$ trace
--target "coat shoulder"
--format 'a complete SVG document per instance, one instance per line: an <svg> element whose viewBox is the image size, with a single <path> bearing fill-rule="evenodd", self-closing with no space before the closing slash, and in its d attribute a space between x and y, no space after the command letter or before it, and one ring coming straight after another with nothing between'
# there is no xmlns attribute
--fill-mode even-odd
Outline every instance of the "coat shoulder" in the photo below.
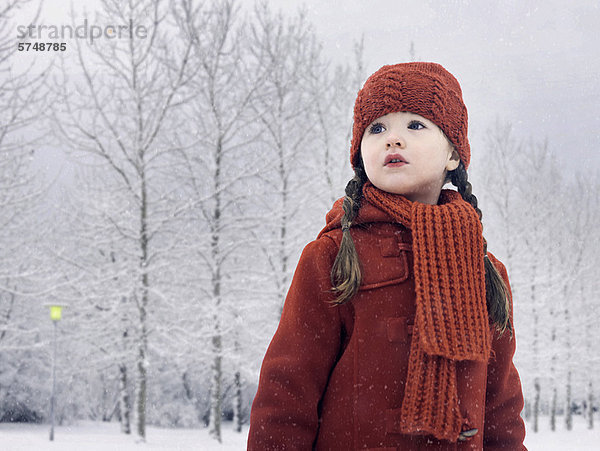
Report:
<svg viewBox="0 0 600 451"><path fill-rule="evenodd" d="M335 236L335 230L326 233L311 241L306 244L303 250L300 258L304 260L309 260L314 262L318 260L322 262L327 263L331 266L337 254L339 247L339 241L336 241Z"/></svg>

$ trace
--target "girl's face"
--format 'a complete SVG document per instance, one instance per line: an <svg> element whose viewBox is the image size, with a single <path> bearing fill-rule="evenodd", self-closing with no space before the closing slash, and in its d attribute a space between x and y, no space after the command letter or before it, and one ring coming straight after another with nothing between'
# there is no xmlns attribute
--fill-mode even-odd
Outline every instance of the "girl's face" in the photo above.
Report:
<svg viewBox="0 0 600 451"><path fill-rule="evenodd" d="M380 189L391 193L402 194L409 200L436 205L448 171L458 168L459 156L438 126L429 120L417 114L409 112L393 112L377 118L366 128L361 141L361 153L365 171L372 184ZM403 163L397 163L395 159L401 159Z"/></svg>

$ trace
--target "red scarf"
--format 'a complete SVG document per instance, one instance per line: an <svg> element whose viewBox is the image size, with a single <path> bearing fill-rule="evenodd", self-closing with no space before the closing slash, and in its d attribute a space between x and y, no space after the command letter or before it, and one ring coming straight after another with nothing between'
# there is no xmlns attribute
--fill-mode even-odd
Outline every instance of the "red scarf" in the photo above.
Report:
<svg viewBox="0 0 600 451"><path fill-rule="evenodd" d="M363 199L385 212L412 231L416 301L416 312L413 338L411 345L406 386L401 411L401 429L408 434L432 434L437 438L456 442L464 422L458 404L456 366L458 360L488 361L491 342L487 311L482 226L475 209L454 190L442 189L437 205L414 202L401 195L385 192L367 181L363 187Z"/></svg>

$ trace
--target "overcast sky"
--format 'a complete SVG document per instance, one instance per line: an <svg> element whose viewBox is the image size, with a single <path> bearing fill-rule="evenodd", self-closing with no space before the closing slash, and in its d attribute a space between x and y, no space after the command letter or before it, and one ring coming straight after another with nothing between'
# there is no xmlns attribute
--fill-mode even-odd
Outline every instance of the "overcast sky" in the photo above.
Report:
<svg viewBox="0 0 600 451"><path fill-rule="evenodd" d="M475 154L482 144L483 134L496 115L513 122L515 132L524 138L532 137L537 140L548 138L549 146L569 170L585 167L600 168L600 10L598 1L516 0L494 1L438 1L346 0L337 7L323 0L285 1L272 1L272 5L283 5L287 11L293 11L303 4L307 7L309 15L324 43L324 50L338 61L352 58L352 43L364 33L366 67L369 75L384 64L393 64L410 60L410 42L414 42L416 60L439 62L458 78L468 110L472 150Z"/></svg>
<svg viewBox="0 0 600 451"><path fill-rule="evenodd" d="M464 99L469 113L469 135L474 156L481 151L485 131L496 115L513 123L515 132L525 138L548 139L550 147L559 155L559 159L570 172L583 167L600 169L600 50L600 2L592 0L558 0L532 1L527 0L481 1L457 0L449 1L417 0L346 0L337 3L320 0L269 0L274 8L292 14L302 5L306 6L309 18L323 43L324 52L337 62L353 60L353 44L364 34L366 71L370 74L385 64L410 61L409 47L414 42L416 60L439 62L457 77L462 86ZM46 0L40 23L69 24L69 0ZM246 8L254 4L253 0L240 0L239 4ZM85 3L88 10L93 10L93 0Z"/></svg>

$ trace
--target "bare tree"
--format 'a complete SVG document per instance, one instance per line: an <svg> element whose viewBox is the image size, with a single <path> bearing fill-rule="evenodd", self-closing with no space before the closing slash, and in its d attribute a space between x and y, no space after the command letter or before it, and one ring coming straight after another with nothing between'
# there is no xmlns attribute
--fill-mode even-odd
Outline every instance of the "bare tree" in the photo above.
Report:
<svg viewBox="0 0 600 451"><path fill-rule="evenodd" d="M129 299L136 306L137 318L135 326L137 359L136 364L136 430L141 439L145 439L149 326L152 297L151 274L161 263L167 252L159 246L159 236L169 224L169 218L177 215L184 207L174 204L162 194L161 165L171 149L164 145L163 135L174 131L165 129L166 120L181 100L177 95L188 80L187 65L191 43L182 39L173 39L177 34L167 23L168 5L163 1L146 0L126 4L113 0L103 0L99 15L113 23L132 24L145 27L146 33L141 36L130 32L125 39L97 40L92 46L77 39L78 66L84 80L74 84L76 91L69 91L68 69L63 70L62 87L62 102L56 109L57 123L65 143L78 155L106 166L119 186L120 210L103 212L116 231L134 245L137 257L133 267L129 268L134 288Z"/></svg>
<svg viewBox="0 0 600 451"><path fill-rule="evenodd" d="M308 89L311 95L312 113L315 122L314 137L307 152L315 169L312 183L307 187L311 193L311 197L324 209L328 209L343 193L343 189L352 175L349 162L348 153L352 128L353 101L364 80L363 40L354 44L355 58L352 64L338 65L332 69L328 60L321 53L321 48L315 40L311 52L309 69L307 75ZM341 128L339 124L347 124L346 128Z"/></svg>
<svg viewBox="0 0 600 451"><path fill-rule="evenodd" d="M268 196L262 197L269 205L272 228L268 233L271 238L261 240L264 252L268 260L276 292L280 315L290 276L291 256L296 253L303 228L299 213L305 213L305 209L310 206L308 190L301 188L306 186L307 175L314 169L304 163L305 156L310 150L316 124L310 92L308 88L311 60L311 49L315 48L315 35L306 20L306 11L301 9L295 17L286 20L281 13L274 15L264 1L255 6L251 38L252 45L265 53L270 70L261 94L253 105L264 130L265 157L272 163L271 167L261 175Z"/></svg>
<svg viewBox="0 0 600 451"><path fill-rule="evenodd" d="M479 204L483 212L484 234L488 242L488 248L504 262L511 276L511 286L515 301L514 308L515 326L522 342L528 342L526 361L527 369L524 386L528 387L531 379L534 392L532 405L529 396L529 392L525 391L526 415L533 413L534 423L534 430L536 430L540 404L540 381L538 377L540 373L540 363L537 351L541 350L538 324L542 307L536 265L543 261L542 254L545 247L540 242L548 215L548 205L540 197L543 193L534 182L538 176L539 166L545 164L544 159L548 153L542 146L537 152L542 161L533 157L529 161L523 156L534 151L536 146L532 143L528 145L516 137L512 129L512 124L496 118L494 124L488 128L485 138L485 154L473 163L477 168L473 192L481 193ZM522 318L532 319L533 327L518 327Z"/></svg>
<svg viewBox="0 0 600 451"><path fill-rule="evenodd" d="M588 429L594 429L594 414L596 398L594 392L598 385L597 379L599 358L595 348L599 335L597 320L600 311L598 300L600 292L597 274L597 269L600 264L597 246L588 246L585 247L586 255L584 259L587 263L583 269L579 282L582 303L580 316L582 320L581 329L584 334L583 344L585 364L581 365L583 372L586 391L585 414ZM583 189L583 207L589 211L590 215L588 223L589 227L585 231L589 243L600 243L600 229L596 226L600 221L600 206L598 202L600 198L600 186L597 169L594 174L587 170L578 176L579 181L578 185Z"/></svg>
<svg viewBox="0 0 600 451"><path fill-rule="evenodd" d="M253 144L260 136L251 106L269 70L260 54L257 59L247 58L251 51L247 43L247 24L240 19L240 8L235 1L214 2L199 15L200 6L192 0L179 1L175 10L178 23L193 43L190 63L195 70L195 76L189 87L196 94L184 114L186 122L193 125L187 136L195 136L181 152L184 178L191 194L196 200L191 218L198 226L197 231L207 230L207 234L193 235L195 242L190 246L209 275L205 315L213 320L209 330L211 355L209 421L210 434L221 443L221 429L223 386L224 381L223 360L226 355L239 355L244 350L240 343L239 332L228 318L229 313L238 318L237 307L231 303L235 298L231 287L226 282L230 273L239 274L242 269L231 264L232 258L249 236L243 229L254 225L251 218L245 218L239 213L240 205L251 195L245 192L252 178L256 177L264 163L257 165L252 162ZM235 368L233 382L235 395L233 400L236 430L241 431L242 380L240 368ZM229 353L225 343L229 341L234 341Z"/></svg>
<svg viewBox="0 0 600 451"><path fill-rule="evenodd" d="M597 378L599 358L595 348L598 338L597 320L599 312L598 300L600 291L596 269L600 265L598 251L589 245L587 258L590 262L585 271L585 276L581 278L580 283L583 303L582 307L584 322L583 326L585 338L584 345L586 360L586 364L582 365L585 376L586 386L586 419L588 429L594 429L594 409L596 398L594 393L598 386ZM600 190L598 171L586 180L585 196L587 201L584 206L591 212L590 224L592 225L588 231L590 243L600 243L600 229L596 226L600 221L599 215L600 209L598 202L600 198Z"/></svg>
<svg viewBox="0 0 600 451"><path fill-rule="evenodd" d="M37 305L35 301L43 291L43 281L46 276L46 271L36 252L40 237L47 228L46 223L39 225L39 219L44 217L43 201L47 187L42 186L33 164L36 150L43 132L38 127L47 99L44 78L49 69L45 67L19 67L18 43L13 34L13 20L17 12L30 6L35 7L31 13L32 21L38 17L41 5L27 0L11 0L0 5L0 418L10 419L14 415L20 415L20 409L30 409L25 415L40 416L40 387L35 387L45 370L46 357L43 353L43 343L40 337L40 325L36 318L35 312Z"/></svg>
<svg viewBox="0 0 600 451"><path fill-rule="evenodd" d="M552 243L556 242L557 231L563 227L563 220L554 213L547 221L544 226L543 242L539 244L543 251L543 257L539 260L542 271L547 275L546 288L544 297L547 308L547 316L550 335L546 338L550 344L549 351L550 378L549 382L550 394L550 426L552 431L556 430L556 419L558 404L558 389L560 382L559 358L562 354L561 344L562 330L561 323L558 319L558 312L562 307L564 300L555 295L562 289L557 282L561 274L558 247ZM550 211L556 210L556 204L562 204L567 201L564 191L566 186L565 181L556 162L552 161L548 171L544 172L538 179L543 180L552 180L551 184L545 184L543 191L547 199L546 202Z"/></svg>
<svg viewBox="0 0 600 451"><path fill-rule="evenodd" d="M67 340L70 356L67 374L79 383L92 383L99 373L105 386L114 381L116 388L103 386L103 396L117 391L118 395L113 405L106 405L99 416L103 418L112 416L112 411L117 411L120 419L122 432L128 434L131 430L128 374L136 362L131 350L135 345L136 310L131 301L132 294L135 290L138 255L137 242L122 232L129 219L119 221L116 228L114 215L129 216L122 206L128 203L120 184L110 167L96 164L90 167L81 165L75 169L72 182L78 189L71 189L62 196L51 222L59 225L47 239L44 252L53 265L55 274L60 274L59 285L53 290L53 294L69 304L67 317L73 319L71 326L63 332ZM76 402L92 405L97 404L97 399L83 397Z"/></svg>
<svg viewBox="0 0 600 451"><path fill-rule="evenodd" d="M593 255L597 251L588 245L587 241L580 238L595 226L593 221L595 214L593 207L594 203L587 188L587 181L579 176L568 189L571 195L563 211L565 215L564 227L565 237L559 251L562 266L565 270L561 279L564 307L563 312L565 349L566 354L562 360L565 366L566 376L565 386L566 390L565 407L565 426L567 430L571 430L573 426L573 374L576 367L573 355L579 355L578 351L580 340L578 336L581 329L582 319L586 316L585 311L573 301L578 299L578 286L582 278L594 267L592 263Z"/></svg>
<svg viewBox="0 0 600 451"><path fill-rule="evenodd" d="M480 204L484 214L484 233L492 251L497 248L498 255L508 268L515 299L515 322L520 345L516 358L522 376L526 402L526 417L532 416L533 432L539 429L539 417L545 407L549 406L551 429L555 429L559 398L564 400L566 429L572 428L572 417L575 405L582 402L583 378L589 388L589 379L580 374L575 363L581 360L580 349L587 347L583 331L587 330L584 320L590 317L582 303L579 284L593 286L591 273L596 252L589 242L581 239L593 226L592 214L594 207L590 207L585 184L568 184L546 141L540 143L519 141L514 135L511 125L497 120L486 136L487 153L479 165L486 180L476 184L484 188ZM565 386L564 398L558 391Z"/></svg>
<svg viewBox="0 0 600 451"><path fill-rule="evenodd" d="M554 158L548 146L547 140L539 143L529 140L519 161L521 169L520 173L521 179L520 188L524 211L518 224L527 231L522 235L528 269L521 279L530 291L522 299L527 301L530 307L530 315L531 345L528 349L530 358L534 392L533 399L533 431L538 432L542 398L542 387L545 371L545 365L548 359L543 344L549 340L547 324L555 324L554 319L548 312L556 305L552 294L556 288L554 280L548 276L553 272L546 264L550 257L551 247L548 246L548 239L552 229L549 227L555 214L555 201L561 197L548 194L557 194L561 181ZM548 179L554 181L551 187L546 187Z"/></svg>

